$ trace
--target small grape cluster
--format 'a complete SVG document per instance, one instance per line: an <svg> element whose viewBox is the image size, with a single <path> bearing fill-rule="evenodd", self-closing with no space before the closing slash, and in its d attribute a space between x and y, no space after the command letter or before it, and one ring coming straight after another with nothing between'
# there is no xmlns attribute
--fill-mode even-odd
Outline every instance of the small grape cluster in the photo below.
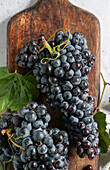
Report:
<svg viewBox="0 0 110 170"><path fill-rule="evenodd" d="M66 129L67 129L71 141L77 148L77 153L82 159L87 153L90 160L94 159L96 154L97 156L100 151L98 148L98 144L99 142L97 128L98 130L97 124L93 118L93 106L94 100L93 96L89 95L89 90L88 75L95 61L96 57L90 53L92 52L88 49L87 42L85 36L77 32L73 34L68 32L64 33L63 31L58 31L55 36L54 40L50 40L48 43L53 50L55 46L60 47L51 57L50 51L44 48L40 53L37 53L38 58L33 67L33 73L36 77L37 83L37 87L42 93L47 95L47 100L52 108L58 108L61 110L63 121L64 119ZM42 35L38 37L37 44L43 46L42 41ZM43 58L47 63L42 65L41 61ZM59 56L55 60L50 57L56 58L54 57ZM67 41L66 45L62 42ZM69 41L68 39L69 36Z"/></svg>
<svg viewBox="0 0 110 170"><path fill-rule="evenodd" d="M47 111L47 110L46 106L42 104L38 106L37 102L29 102L26 107L23 107L18 110L17 114L15 113L11 114L11 117L7 116L7 121L11 123L2 126L1 133L0 135L4 138L5 136L5 140L6 142L9 140L11 144L11 148L9 144L8 145L8 149L4 142L2 147L5 149L1 151L4 152L0 154L0 159L1 157L0 162L2 162L8 160L8 161L12 159L14 167L15 170L60 170L60 169L64 170L68 170L68 168L70 164L69 160L67 159L68 153L68 149L69 143L68 138L68 134L64 131L57 128L50 128L49 129L48 124L51 118L50 114ZM5 121L4 117L4 113L3 115L3 119L0 119L4 121ZM6 155L4 160L4 155Z"/></svg>
<svg viewBox="0 0 110 170"><path fill-rule="evenodd" d="M18 64L19 67L26 68L31 68L35 66L33 65L37 62L38 58L38 54L37 56L38 49L37 46L38 42L36 41L32 41L30 42L25 46L21 49L20 53L17 55L15 60Z"/></svg>

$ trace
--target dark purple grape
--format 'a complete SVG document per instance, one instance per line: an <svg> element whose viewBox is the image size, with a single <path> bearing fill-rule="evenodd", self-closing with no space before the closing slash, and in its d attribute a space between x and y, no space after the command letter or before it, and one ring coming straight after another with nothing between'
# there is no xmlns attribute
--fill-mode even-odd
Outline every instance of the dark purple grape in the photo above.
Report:
<svg viewBox="0 0 110 170"><path fill-rule="evenodd" d="M20 127L23 120L23 119L16 114L16 116L15 114L12 118L12 121L14 125L14 126L19 127Z"/></svg>
<svg viewBox="0 0 110 170"><path fill-rule="evenodd" d="M88 155L88 157L91 161L92 160L95 158L95 154L93 153L92 153Z"/></svg>
<svg viewBox="0 0 110 170"><path fill-rule="evenodd" d="M89 129L84 129L82 132L84 137L87 137L90 133Z"/></svg>
<svg viewBox="0 0 110 170"><path fill-rule="evenodd" d="M88 165L83 169L86 170L93 170L93 169L92 165Z"/></svg>

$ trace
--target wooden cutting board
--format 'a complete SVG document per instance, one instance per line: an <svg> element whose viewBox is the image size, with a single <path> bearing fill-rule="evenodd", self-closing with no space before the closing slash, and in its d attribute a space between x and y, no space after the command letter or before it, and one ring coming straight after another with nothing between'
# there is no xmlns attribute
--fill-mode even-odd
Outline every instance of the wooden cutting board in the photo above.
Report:
<svg viewBox="0 0 110 170"><path fill-rule="evenodd" d="M23 69L18 68L17 64L15 62L15 57L19 52L22 47L27 43L32 40L35 40L40 34L44 34L45 35L47 39L58 29L64 27L69 29L71 33L78 32L86 36L88 44L88 46L91 51L96 57L96 62L89 75L89 82L90 94L94 96L95 98L95 102L94 107L98 106L97 105L98 98L99 94L99 86L100 64L100 24L98 20L93 14L75 6L72 4L67 0L38 0L35 5L17 14L11 18L8 24L7 31L7 60L9 72L14 72L16 68L20 73L24 74L24 73L28 71ZM69 170L82 170L86 165L90 164L93 166L93 170L97 170L97 168L98 158L92 161L89 160L87 156L85 158L81 159L77 156L76 151L73 146L71 147L70 148L69 158L71 162L71 164ZM40 96L40 100L39 98L38 101L39 103L43 103L47 105L49 113L52 113L52 120L51 125L55 127L64 127L61 119L60 112L57 110L52 110L45 100L45 96ZM9 165L7 169L11 170L13 169L11 165Z"/></svg>

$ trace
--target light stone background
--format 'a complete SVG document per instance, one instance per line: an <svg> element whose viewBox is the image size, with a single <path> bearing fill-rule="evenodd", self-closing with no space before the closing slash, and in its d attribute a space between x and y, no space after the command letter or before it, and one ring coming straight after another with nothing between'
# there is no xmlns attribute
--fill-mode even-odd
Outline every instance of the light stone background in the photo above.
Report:
<svg viewBox="0 0 110 170"><path fill-rule="evenodd" d="M73 4L78 6L91 12L97 16L100 21L101 27L101 71L103 74L107 82L110 82L110 59L109 61L110 55L110 10L110 0L70 0ZM7 23L12 16L18 12L34 4L37 0L0 0L0 66L6 66L6 35ZM102 104L101 109L103 112L104 110L107 115L107 122L110 123L110 106L109 102L110 90L110 86L107 86L104 96ZM106 153L108 154L104 154L100 156L100 165L99 170L109 170L110 164L110 152ZM103 87L103 82L101 80L101 92ZM110 126L107 126L109 132Z"/></svg>

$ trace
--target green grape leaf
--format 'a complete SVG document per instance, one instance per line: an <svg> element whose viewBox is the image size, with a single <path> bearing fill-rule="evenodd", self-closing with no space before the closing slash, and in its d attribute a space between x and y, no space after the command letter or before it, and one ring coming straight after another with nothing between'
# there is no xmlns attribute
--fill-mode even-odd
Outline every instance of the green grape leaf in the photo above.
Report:
<svg viewBox="0 0 110 170"><path fill-rule="evenodd" d="M25 106L28 102L35 100L38 98L39 92L37 88L36 87L36 80L34 76L33 75L23 76L21 74L15 73L8 73L8 75L6 71L6 75L1 73L0 78L2 74L2 79L0 79L0 110L2 111L7 108L9 108L13 111L15 111L19 109L19 107Z"/></svg>
<svg viewBox="0 0 110 170"><path fill-rule="evenodd" d="M101 131L105 131L106 129L107 124L106 121L106 114L103 113L103 112L99 112L94 115L94 119L98 124L98 130Z"/></svg>
<svg viewBox="0 0 110 170"><path fill-rule="evenodd" d="M94 117L95 122L99 123L98 124L99 139L99 146L101 153L106 153L108 150L108 148L110 144L110 139L108 133L106 131L107 122L106 121L106 114L103 113L103 112L99 112L95 114Z"/></svg>
<svg viewBox="0 0 110 170"><path fill-rule="evenodd" d="M6 67L0 67L0 80L9 76L8 68Z"/></svg>
<svg viewBox="0 0 110 170"><path fill-rule="evenodd" d="M108 150L109 145L110 147L110 139L108 133L106 131L102 133L100 133L99 138L99 146L101 153L106 153Z"/></svg>

